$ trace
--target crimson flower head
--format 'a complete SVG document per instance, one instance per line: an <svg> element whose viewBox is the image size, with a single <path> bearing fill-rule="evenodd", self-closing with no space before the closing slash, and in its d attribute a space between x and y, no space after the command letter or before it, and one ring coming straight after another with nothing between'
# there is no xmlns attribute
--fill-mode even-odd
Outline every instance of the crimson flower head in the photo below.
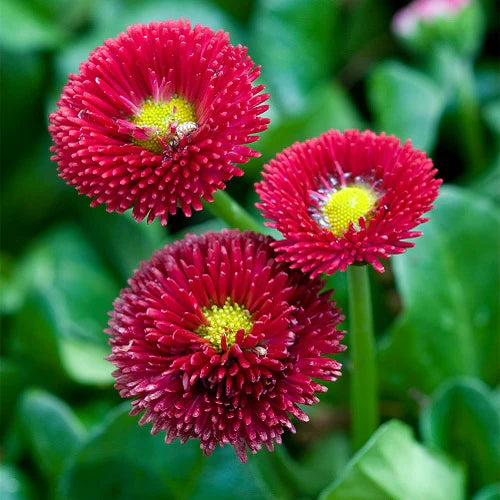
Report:
<svg viewBox="0 0 500 500"><path fill-rule="evenodd" d="M270 221L268 225L279 230L286 239L270 243L279 254L277 259L290 262L292 268L298 268L315 276L323 272L331 274L354 263L370 263L379 273L385 270L379 259L403 252L415 244L405 240L423 234L411 229L427 220L421 216L431 208L442 180L436 179L432 161L422 152L413 148L410 142L401 145L399 140L393 136L377 135L370 131L349 130L344 133L332 130L317 138L293 145L282 152L264 168L264 180L255 186L262 202L257 205Z"/></svg>
<svg viewBox="0 0 500 500"><path fill-rule="evenodd" d="M335 328L344 318L329 299L330 293L320 293L325 283L289 269L286 264L277 262L270 244L272 238L250 232L226 230L219 233L209 233L199 236L191 235L154 253L151 260L144 262L114 304L108 330L112 352L108 359L115 365L116 387L123 398L134 398L132 416L144 411L139 424L153 423L152 434L166 430L166 442L199 438L204 454L209 455L217 445L233 445L240 460L247 461L247 446L253 454L264 445L272 451L274 442L279 443L285 428L294 432L291 415L305 422L309 417L297 406L319 402L315 393L327 391L316 379L335 380L340 374L340 363L321 355L338 353L344 349L340 342L344 334Z"/></svg>
<svg viewBox="0 0 500 500"><path fill-rule="evenodd" d="M51 149L61 177L93 200L91 206L106 204L108 211L122 212L133 206L133 215L139 221L148 215L148 223L158 216L165 225L169 214L174 214L179 206L186 216L202 208L201 198L212 202L212 194L218 189L224 189L228 180L243 173L235 164L244 163L258 154L246 145L258 139L257 133L266 129L268 120L259 116L268 108L263 103L269 96L261 93L263 85L253 85L260 71L251 60L245 47L229 45L229 34L198 25L192 28L188 21L170 21L132 26L114 39L110 39L91 53L87 61L81 64L78 74L71 74L59 100L57 110L50 115L50 131L55 144Z"/></svg>

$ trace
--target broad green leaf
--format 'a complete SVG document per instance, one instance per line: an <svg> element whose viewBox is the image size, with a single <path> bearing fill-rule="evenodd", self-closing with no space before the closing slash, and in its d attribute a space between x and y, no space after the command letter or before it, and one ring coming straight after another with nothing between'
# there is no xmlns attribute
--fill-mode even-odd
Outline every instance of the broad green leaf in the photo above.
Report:
<svg viewBox="0 0 500 500"><path fill-rule="evenodd" d="M87 22L94 0L3 0L2 5L2 15L0 19L0 45L6 48L18 51L35 51L55 49L59 47L70 38L70 35L79 29Z"/></svg>
<svg viewBox="0 0 500 500"><path fill-rule="evenodd" d="M464 476L461 468L443 457L426 449L414 439L411 428L399 421L393 420L381 426L378 430L360 451L354 456L341 477L322 493L321 500L442 500L460 500L464 498Z"/></svg>
<svg viewBox="0 0 500 500"><path fill-rule="evenodd" d="M290 474L288 463L289 457L284 447L279 447L270 453L267 449L260 450L256 455L249 456L249 461L258 471L268 493L281 500L290 500L294 498L294 493L298 490L296 482L296 477L294 473Z"/></svg>
<svg viewBox="0 0 500 500"><path fill-rule="evenodd" d="M394 395L416 390L429 394L443 381L450 376L467 375L481 378L490 384L495 382L498 371L497 355L499 338L493 332L498 331L499 315L497 300L499 277L495 270L499 241L498 233L499 218L496 206L488 200L460 188L444 186L436 202L436 207L430 214L431 221L422 226L424 235L416 240L416 247L399 256L392 258L397 287L403 302L404 311L391 330L380 356L379 368L385 390Z"/></svg>
<svg viewBox="0 0 500 500"><path fill-rule="evenodd" d="M308 492L315 497L335 479L340 476L352 455L352 452L348 436L345 434L336 433L325 436L308 446L299 460L297 468L302 472L308 485Z"/></svg>
<svg viewBox="0 0 500 500"><path fill-rule="evenodd" d="M136 419L128 415L129 404L125 403L115 410L94 430L78 452L70 461L59 482L58 493L60 499L85 500L92 498L112 498L118 500L137 498L145 499L170 498L185 498L193 486L193 482L198 476L203 459L196 443L192 441L183 446L178 442L166 445L162 436L152 436L148 428L139 426Z"/></svg>
<svg viewBox="0 0 500 500"><path fill-rule="evenodd" d="M244 43L242 32L238 25L223 11L215 5L194 0L185 0L181 2L172 0L153 0L137 2L132 0L111 0L106 2L97 2L96 9L94 9L95 27L89 34L66 46L57 55L55 60L56 86L49 104L49 110L53 110L58 96L67 80L70 73L77 72L80 63L86 60L90 52L102 44L104 40L115 37L129 26L138 23L146 23L180 18L189 19L194 27L197 22L210 27L215 31L222 29L230 34L232 44Z"/></svg>
<svg viewBox="0 0 500 500"><path fill-rule="evenodd" d="M64 463L78 447L84 438L84 429L69 406L63 401L51 394L40 390L29 390L23 394L19 407L19 415L25 436L37 465L46 477L51 480L56 480L62 470Z"/></svg>
<svg viewBox="0 0 500 500"><path fill-rule="evenodd" d="M500 68L495 60L486 60L486 61L478 63L474 73L475 81L475 86L477 90L480 101L484 104L494 101L500 98Z"/></svg>
<svg viewBox="0 0 500 500"><path fill-rule="evenodd" d="M495 483L482 488L479 492L475 494L472 500L500 500L500 481L499 483Z"/></svg>
<svg viewBox="0 0 500 500"><path fill-rule="evenodd" d="M119 397L118 393L114 392L114 398L107 398L95 396L92 400L87 401L83 404L73 408L79 420L87 430L94 430L95 427L103 422L107 416L116 406L116 402ZM104 397L107 394L103 394Z"/></svg>
<svg viewBox="0 0 500 500"><path fill-rule="evenodd" d="M26 284L20 278L16 266L11 257L4 253L0 253L0 314L8 314L13 312L18 309L23 300L25 294Z"/></svg>
<svg viewBox="0 0 500 500"><path fill-rule="evenodd" d="M49 19L28 0L4 0L2 4L2 14L0 17L0 45L8 49L15 50L31 50L50 49L56 47L62 43L66 34L63 28L58 26Z"/></svg>
<svg viewBox="0 0 500 500"><path fill-rule="evenodd" d="M25 259L24 272L31 274L31 289L25 305L15 318L11 340L11 348L17 359L29 360L30 366L59 378L61 369L73 380L86 384L111 384L112 365L103 359L109 352L107 337L103 332L107 322L107 313L112 307L112 303L118 292L118 288L85 239L77 229L69 226L62 226L44 235ZM52 377L47 377L47 381L53 381Z"/></svg>
<svg viewBox="0 0 500 500"><path fill-rule="evenodd" d="M25 144L25 137L33 134L34 138L40 132L32 130L29 124L25 127L17 128L15 119L12 126L18 135L11 144L12 150L12 160L7 159L10 170L3 183L0 195L3 213L11 215L3 218L1 227L3 247L11 256L19 256L21 250L31 245L40 232L63 216L68 218L72 217L73 204L79 200L73 188L66 185L57 175L56 164L50 160L50 142L44 123L37 124L42 129L43 139L33 139L28 149ZM18 261L16 265L16 274L21 274L23 265ZM23 130L27 135L20 135L18 130ZM34 113L33 109L28 109L26 113ZM37 96L40 90L33 89ZM89 203L87 197L86 202L87 208ZM30 282L32 277L28 276Z"/></svg>
<svg viewBox="0 0 500 500"><path fill-rule="evenodd" d="M0 358L0 382L1 386L0 395L0 433L3 435L11 420L15 416L13 410L16 406L17 399L27 382L25 370L23 364L6 358Z"/></svg>
<svg viewBox="0 0 500 500"><path fill-rule="evenodd" d="M114 369L110 363L103 358L109 354L110 349L97 342L89 341L89 338L73 338L69 337L62 340L59 344L59 352L66 374L73 380L85 385L111 385L112 381L111 377L111 373Z"/></svg>
<svg viewBox="0 0 500 500"><path fill-rule="evenodd" d="M89 21L89 17L91 13L95 8L96 0L28 0L32 5L32 9L37 11L55 23L63 29L72 32L82 27L85 23Z"/></svg>
<svg viewBox="0 0 500 500"><path fill-rule="evenodd" d="M34 489L27 477L13 466L2 463L0 466L0 498L3 500L30 500L35 498Z"/></svg>
<svg viewBox="0 0 500 500"><path fill-rule="evenodd" d="M432 150L437 139L438 127L445 102L444 92L426 76L398 62L391 61L382 63L373 70L368 81L368 95L372 108L377 128L389 134L393 134L402 140L411 139L415 147L428 151Z"/></svg>
<svg viewBox="0 0 500 500"><path fill-rule="evenodd" d="M255 146L258 151L262 153L262 157L251 161L248 165L244 167L246 174L255 178L260 177L261 168L263 163L268 161L280 151L297 141L303 141L314 137L331 129L338 129L342 131L351 128L365 128L364 122L350 97L340 84L332 81L327 84L321 84L312 89L308 96L308 105L306 109L293 115L289 114L284 114L271 121L269 128Z"/></svg>
<svg viewBox="0 0 500 500"><path fill-rule="evenodd" d="M476 179L475 178L473 183L469 185L470 189L479 194L492 200L496 205L500 205L500 191L498 187L500 184L500 149L495 156L493 163L487 171Z"/></svg>
<svg viewBox="0 0 500 500"><path fill-rule="evenodd" d="M149 427L139 427L137 418L128 416L129 403L125 403L116 409L94 430L78 452L70 461L59 482L58 499L112 498L117 500L134 498L149 499L165 498L182 499L230 499L238 497L261 499L267 497L253 464L240 464L232 447L216 449L210 457L203 457L197 441L191 440L183 445L176 441L168 445L164 443L164 435L151 436Z"/></svg>
<svg viewBox="0 0 500 500"><path fill-rule="evenodd" d="M371 59L378 59L380 52L384 52L389 36L387 28L388 19L392 13L392 7L389 3L376 0L363 0L355 2L338 2L341 10L339 14L341 20L339 24L335 40L340 48L338 56L344 66L343 73L352 73L354 77L359 77L356 73L363 70L368 66Z"/></svg>
<svg viewBox="0 0 500 500"><path fill-rule="evenodd" d="M498 467L500 460L500 413L494 403L492 394L487 386L479 380L470 378L456 378L442 384L433 396L430 404L423 413L421 419L422 434L426 444L434 446L446 452L467 464L470 483L474 490L500 479Z"/></svg>
<svg viewBox="0 0 500 500"><path fill-rule="evenodd" d="M227 12L237 19L243 23L247 23L251 15L252 10L254 6L255 0L239 0L237 3L232 0L212 0Z"/></svg>
<svg viewBox="0 0 500 500"><path fill-rule="evenodd" d="M336 129L343 131L346 129L356 128L360 129L365 128L365 123L351 98L346 90L339 84L335 82L329 82L328 84L322 85L315 88L310 96L310 105L305 113L306 119L304 124L304 138L311 138L325 132L330 129Z"/></svg>
<svg viewBox="0 0 500 500"><path fill-rule="evenodd" d="M269 492L276 497L281 499L302 498L316 498L319 492L331 482L341 472L348 460L350 453L350 448L346 435L330 435L307 447L302 444L299 449L306 448L303 455L296 459L291 456L285 446L276 447L272 453L262 449L256 456L250 457L250 461L258 468ZM333 458L331 450L336 449Z"/></svg>
<svg viewBox="0 0 500 500"><path fill-rule="evenodd" d="M252 500L273 499L273 495L269 492L267 492L264 484L260 478L256 469L251 462L243 464L238 460L232 447L227 446L216 449L211 456L203 458L203 464L196 487L193 492L189 497L190 500L232 500L236 498L242 498Z"/></svg>
<svg viewBox="0 0 500 500"><path fill-rule="evenodd" d="M132 276L134 270L138 269L140 262L150 258L154 251L163 247L167 242L167 231L157 219L150 224L144 222L138 223L132 218L130 210L123 214L109 213L102 207L97 207L91 210L86 203L81 209L83 225L85 229L89 240L100 253L109 265L118 272L123 284Z"/></svg>
<svg viewBox="0 0 500 500"><path fill-rule="evenodd" d="M305 2L298 0L259 0L252 21L250 51L257 63L261 64L264 82L269 85L272 96L284 112L294 112L305 108L308 104L307 94L320 81L329 76L335 52L332 44L336 21L336 6L328 0L312 0Z"/></svg>
<svg viewBox="0 0 500 500"><path fill-rule="evenodd" d="M496 100L488 104L484 109L484 115L487 122L491 130L495 135L498 141L500 134L500 99L496 99Z"/></svg>
<svg viewBox="0 0 500 500"><path fill-rule="evenodd" d="M40 97L43 91L44 75L46 70L42 56L36 53L10 51L2 48L0 52L1 63L0 70L2 82L0 89L0 99L2 103L2 113L0 113L0 126L4 147L2 147L0 153L2 161L2 198L9 194L7 181L10 175L15 173L22 166L25 155L30 155L36 134L45 126L40 120L27 119L27 117L39 113L43 106ZM26 137L30 137L30 148L26 148ZM9 222L8 217L3 217L2 225ZM32 188L32 186L25 186L25 188Z"/></svg>

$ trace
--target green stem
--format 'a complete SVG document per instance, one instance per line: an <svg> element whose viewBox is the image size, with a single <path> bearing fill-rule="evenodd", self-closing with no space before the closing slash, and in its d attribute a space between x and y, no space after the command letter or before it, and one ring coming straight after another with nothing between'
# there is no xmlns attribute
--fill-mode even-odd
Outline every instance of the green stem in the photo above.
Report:
<svg viewBox="0 0 500 500"><path fill-rule="evenodd" d="M360 266L352 265L347 270L349 287L350 319L350 329L349 333L352 371L351 395L353 446L356 451L369 439L379 424L377 388L377 378L375 356L375 346L373 320L368 269L366 265Z"/></svg>
<svg viewBox="0 0 500 500"><path fill-rule="evenodd" d="M460 82L457 91L459 120L462 133L464 151L468 165L468 171L469 175L476 175L483 169L485 160L483 139L482 134L480 113L473 73L471 67L465 66L463 72L463 77Z"/></svg>
<svg viewBox="0 0 500 500"><path fill-rule="evenodd" d="M246 230L251 230L260 233L266 233L265 228L257 221L240 205L229 195L225 191L219 190L213 194L214 200L212 203L204 202L204 206L212 212L216 216L225 221L230 227L237 228L243 231Z"/></svg>

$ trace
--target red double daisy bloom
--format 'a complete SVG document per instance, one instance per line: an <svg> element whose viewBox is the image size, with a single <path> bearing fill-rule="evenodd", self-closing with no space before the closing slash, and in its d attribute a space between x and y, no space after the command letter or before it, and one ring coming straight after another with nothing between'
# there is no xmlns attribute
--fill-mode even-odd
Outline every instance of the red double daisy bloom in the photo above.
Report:
<svg viewBox="0 0 500 500"><path fill-rule="evenodd" d="M205 454L210 454L218 443L232 445L243 463L247 458L247 446L253 454L264 445L271 450L274 442L279 443L285 428L294 431L291 416L306 421L309 417L296 405L308 405L319 402L315 393L327 391L325 387L313 379L334 380L340 375L340 363L322 355L338 353L344 348L340 343L344 332L335 329L343 317L330 299L330 293L320 293L325 283L319 279L312 280L298 271L291 271L286 264L276 262L270 243L272 238L249 232L226 230L220 233L207 233L201 236L191 235L154 253L150 261L144 262L114 304L108 330L112 352L108 359L115 365L116 387L123 398L134 398L132 415L144 412L139 424L153 422L152 433L166 431L166 442L198 438Z"/></svg>
<svg viewBox="0 0 500 500"><path fill-rule="evenodd" d="M257 205L270 221L267 225L278 229L285 239L271 244L279 254L278 260L290 261L292 268L298 268L315 276L323 272L331 274L354 263L368 263L381 273L385 269L379 260L402 252L415 244L406 240L423 234L412 229L427 220L421 216L432 208L432 204L437 196L441 180L435 178L436 171L431 160L422 152L413 148L410 141L403 145L394 136L378 135L370 131L349 130L344 133L332 130L314 139L292 145L264 167L263 180L255 186L261 200Z"/></svg>
<svg viewBox="0 0 500 500"><path fill-rule="evenodd" d="M266 129L268 120L259 116L268 108L263 103L269 96L261 93L263 85L253 85L259 73L244 47L229 45L229 35L221 31L214 33L211 29L180 20L131 26L115 39L110 39L91 53L87 61L80 66L79 73L71 75L58 103L58 108L50 117L50 131L55 144L51 149L61 177L93 200L91 206L106 204L108 211L122 212L133 206L133 215L138 221L147 216L149 222L158 217L166 225L169 214L174 214L179 206L186 215L202 208L201 198L212 201L215 190L224 189L228 180L243 173L235 164L242 164L258 154L246 145L258 139L255 134Z"/></svg>

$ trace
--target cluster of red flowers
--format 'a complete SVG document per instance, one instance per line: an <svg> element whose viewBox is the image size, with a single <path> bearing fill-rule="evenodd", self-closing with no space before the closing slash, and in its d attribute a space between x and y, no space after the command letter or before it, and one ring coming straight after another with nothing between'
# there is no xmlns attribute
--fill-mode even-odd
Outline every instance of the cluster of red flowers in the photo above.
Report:
<svg viewBox="0 0 500 500"><path fill-rule="evenodd" d="M280 442L285 429L295 430L290 417L307 420L307 415L297 406L318 403L317 394L327 389L316 380L335 380L340 374L340 363L323 355L341 352L343 332L336 328L343 318L318 275L335 272L355 263L369 263L382 272L379 260L413 245L405 240L421 234L413 230L436 197L439 186L431 160L408 143L402 146L396 138L355 131L330 131L318 138L287 148L265 167L264 179L257 186L262 214L286 237L281 240L236 230L188 237L157 251L149 261L144 262L114 304L108 330L112 352L108 359L115 365L116 386L123 398L134 398L132 415L144 412L139 423L153 423L152 433L166 431L166 440L198 438L206 455L219 443L232 445L243 462L248 453ZM230 45L226 34L180 20L134 26L95 50L70 79L50 120L54 155L61 177L92 199L92 206L104 203L109 211L123 212L132 206L135 219L159 217L162 223L179 208L187 215L202 208L201 199L212 200L212 194L242 170L235 166L258 154L247 146L266 128L268 120L260 116L267 108L262 85L253 85L259 73L244 47Z"/></svg>

